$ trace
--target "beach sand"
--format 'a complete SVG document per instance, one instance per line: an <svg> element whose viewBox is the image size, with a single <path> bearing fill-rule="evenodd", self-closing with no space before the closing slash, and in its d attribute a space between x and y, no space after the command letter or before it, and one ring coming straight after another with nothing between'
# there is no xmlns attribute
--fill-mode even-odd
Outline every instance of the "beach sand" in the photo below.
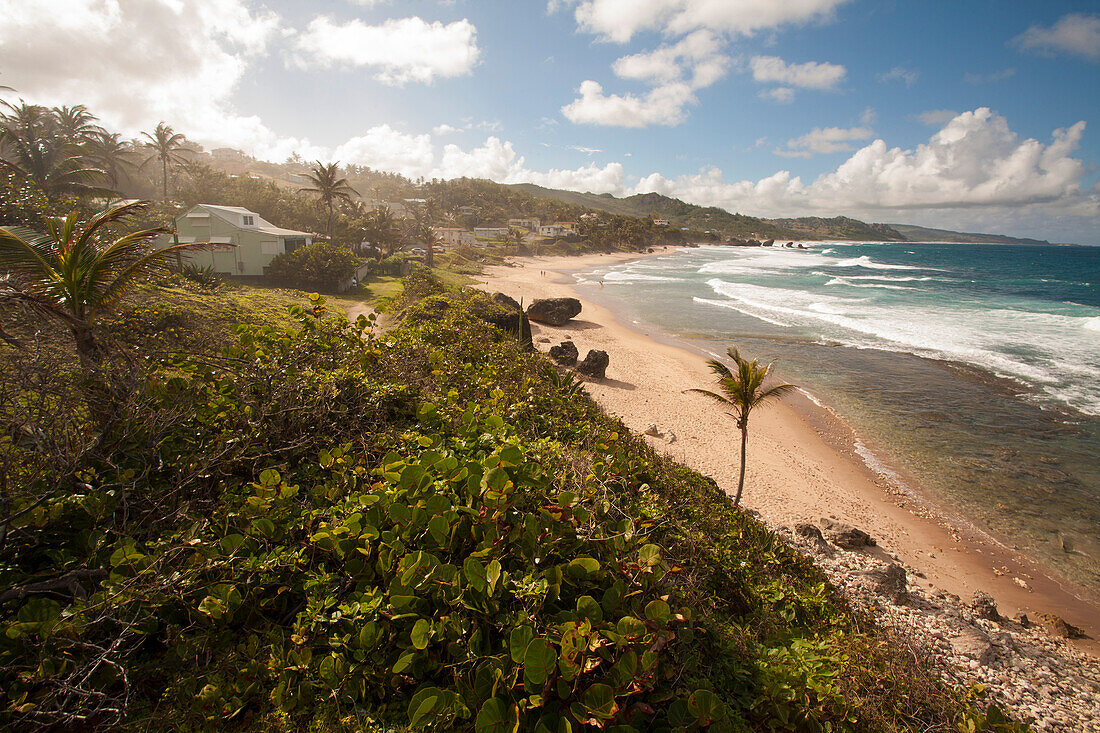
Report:
<svg viewBox="0 0 1100 733"><path fill-rule="evenodd" d="M1051 613L1084 630L1090 638L1073 642L1077 648L1100 657L1100 601L942 508L895 489L886 477L873 473L855 452L855 436L842 419L798 393L752 412L743 506L758 511L769 525L787 527L831 517L867 531L879 545L868 549L886 559L892 555L910 570L909 583L957 595L968 603L978 589L995 597L1002 615ZM584 311L562 328L531 323L537 349L544 352L562 340L573 340L583 358L589 349L602 349L611 356L605 380L587 383L587 392L606 410L639 434L653 423L664 437L645 437L655 448L713 479L732 497L739 468L739 436L734 420L705 396L683 393L690 388L714 388L714 377L705 364L706 356L666 336L625 324L606 308L581 298ZM635 253L560 258L542 257L518 258L510 265L488 268L478 288L502 292L525 303L544 297L580 297L569 274L590 267L639 258Z"/></svg>

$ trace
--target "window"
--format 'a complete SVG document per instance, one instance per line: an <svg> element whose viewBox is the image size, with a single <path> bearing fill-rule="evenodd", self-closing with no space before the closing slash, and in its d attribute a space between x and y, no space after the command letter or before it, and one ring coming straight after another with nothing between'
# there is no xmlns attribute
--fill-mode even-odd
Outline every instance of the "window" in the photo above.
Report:
<svg viewBox="0 0 1100 733"><path fill-rule="evenodd" d="M254 226L254 217L250 215L245 215L242 217L243 221L243 226Z"/></svg>

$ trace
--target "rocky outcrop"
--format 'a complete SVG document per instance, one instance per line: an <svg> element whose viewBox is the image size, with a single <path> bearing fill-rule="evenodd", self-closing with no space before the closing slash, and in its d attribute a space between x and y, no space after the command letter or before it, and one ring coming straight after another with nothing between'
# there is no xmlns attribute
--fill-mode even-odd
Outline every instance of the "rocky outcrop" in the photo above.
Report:
<svg viewBox="0 0 1100 733"><path fill-rule="evenodd" d="M985 619L996 622L1003 620L998 611L995 599L987 593L979 590L974 595L971 607L975 615L979 618Z"/></svg>
<svg viewBox="0 0 1100 733"><path fill-rule="evenodd" d="M909 596L907 585L907 577L905 569L897 563L892 563L877 576L876 592L880 595L889 599L896 604L903 604L908 602Z"/></svg>
<svg viewBox="0 0 1100 733"><path fill-rule="evenodd" d="M582 308L581 302L575 298L551 298L547 299L537 299L528 306L526 313L528 318L533 321L553 326L561 326L581 312Z"/></svg>
<svg viewBox="0 0 1100 733"><path fill-rule="evenodd" d="M1053 614L1041 612L1037 612L1033 614L1037 623L1042 626L1051 634L1059 638L1070 639L1076 639L1085 638L1084 632L1079 628L1070 624L1060 617Z"/></svg>
<svg viewBox="0 0 1100 733"><path fill-rule="evenodd" d="M562 342L557 346L552 346L549 350L549 356L556 362L565 366L572 366L576 364L579 357L579 352L576 346L570 341L567 340Z"/></svg>
<svg viewBox="0 0 1100 733"><path fill-rule="evenodd" d="M515 335L520 344L527 350L534 350L530 322L519 303L512 298L502 293L498 292L492 295L492 301L501 308L502 312L489 314L486 318L489 322L506 331Z"/></svg>
<svg viewBox="0 0 1100 733"><path fill-rule="evenodd" d="M832 543L838 547L845 549L854 549L867 546L874 546L875 542L871 536L865 532L845 523L829 519L823 517L821 524L824 536Z"/></svg>
<svg viewBox="0 0 1100 733"><path fill-rule="evenodd" d="M603 379L609 362L609 356L606 351L598 350L590 350L583 361L576 366L576 371L581 374L594 379Z"/></svg>

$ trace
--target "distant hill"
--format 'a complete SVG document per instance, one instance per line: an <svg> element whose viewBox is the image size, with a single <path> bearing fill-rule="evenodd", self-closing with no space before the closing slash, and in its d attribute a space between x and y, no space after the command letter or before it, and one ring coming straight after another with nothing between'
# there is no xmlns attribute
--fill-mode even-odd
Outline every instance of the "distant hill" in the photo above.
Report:
<svg viewBox="0 0 1100 733"><path fill-rule="evenodd" d="M511 186L534 196L552 198L568 203L617 214L639 217L652 216L669 220L673 226L712 231L725 235L741 238L770 239L809 239L875 241L905 241L905 237L887 225L867 223L846 217L825 218L813 217L771 220L729 212L717 207L702 207L656 193L648 193L619 198L609 194L582 193L546 188L532 184L516 184Z"/></svg>
<svg viewBox="0 0 1100 733"><path fill-rule="evenodd" d="M982 243L1047 245L1049 241L1024 238L1018 238L1002 235L975 233L966 233L911 225L897 224L888 225L903 235L908 241L923 242Z"/></svg>

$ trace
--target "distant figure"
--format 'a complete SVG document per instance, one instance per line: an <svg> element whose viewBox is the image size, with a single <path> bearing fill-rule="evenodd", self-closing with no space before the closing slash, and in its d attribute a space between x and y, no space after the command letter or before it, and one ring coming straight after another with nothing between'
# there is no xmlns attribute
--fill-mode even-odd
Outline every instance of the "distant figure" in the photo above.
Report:
<svg viewBox="0 0 1100 733"><path fill-rule="evenodd" d="M605 281L601 280L599 282L601 289L604 287L604 282Z"/></svg>
<svg viewBox="0 0 1100 733"><path fill-rule="evenodd" d="M351 285L353 289L358 287L358 281L356 277L352 277Z"/></svg>

